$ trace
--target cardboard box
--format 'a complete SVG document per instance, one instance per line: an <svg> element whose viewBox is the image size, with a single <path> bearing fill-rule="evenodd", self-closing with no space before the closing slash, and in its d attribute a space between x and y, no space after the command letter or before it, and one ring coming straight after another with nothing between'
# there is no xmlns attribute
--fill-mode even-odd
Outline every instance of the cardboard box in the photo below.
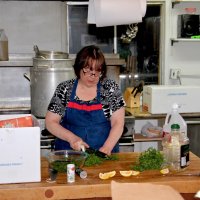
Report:
<svg viewBox="0 0 200 200"><path fill-rule="evenodd" d="M148 86L144 86L143 89L143 110L149 112L153 114L165 114L170 112L174 103L180 104L179 113L191 113L200 112L200 105L199 101L200 95L200 86L192 86L162 85L150 85Z"/></svg>
<svg viewBox="0 0 200 200"><path fill-rule="evenodd" d="M23 116L25 117L20 117L9 119L0 120L0 128L7 128L22 127L33 127L33 121L32 116Z"/></svg>
<svg viewBox="0 0 200 200"><path fill-rule="evenodd" d="M19 127L17 128L0 128L0 184L11 183L34 182L41 182L41 169L40 146L40 127ZM1 118L2 120L2 115Z"/></svg>

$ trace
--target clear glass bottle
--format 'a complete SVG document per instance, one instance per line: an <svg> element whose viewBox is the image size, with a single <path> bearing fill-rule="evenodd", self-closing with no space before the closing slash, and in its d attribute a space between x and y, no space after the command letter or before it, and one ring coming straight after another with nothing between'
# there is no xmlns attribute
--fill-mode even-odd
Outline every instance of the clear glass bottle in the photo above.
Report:
<svg viewBox="0 0 200 200"><path fill-rule="evenodd" d="M163 137L162 142L163 152L165 163L164 161L163 168L166 168L167 167L168 169L171 163L171 153L172 149L171 151L172 148L171 137L170 133L166 133Z"/></svg>
<svg viewBox="0 0 200 200"><path fill-rule="evenodd" d="M170 132L171 138L171 146L169 154L170 154L170 162L169 160L170 166L169 166L171 170L172 171L178 171L182 168L180 166L181 156L181 150L180 137L181 135L180 128L179 124L172 124L171 127L171 134Z"/></svg>

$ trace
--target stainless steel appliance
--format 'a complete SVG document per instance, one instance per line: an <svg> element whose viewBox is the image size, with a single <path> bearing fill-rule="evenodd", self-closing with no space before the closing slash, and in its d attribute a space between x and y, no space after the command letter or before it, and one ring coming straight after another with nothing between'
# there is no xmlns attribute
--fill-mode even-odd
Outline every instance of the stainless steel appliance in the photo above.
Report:
<svg viewBox="0 0 200 200"><path fill-rule="evenodd" d="M26 78L30 80L31 94L31 113L35 116L39 118L44 118L46 114L48 105L58 84L62 82L63 81L70 79L74 77L73 64L73 60L71 59L49 59L37 58L33 58L33 67L30 68L30 77L26 74L24 74Z"/></svg>

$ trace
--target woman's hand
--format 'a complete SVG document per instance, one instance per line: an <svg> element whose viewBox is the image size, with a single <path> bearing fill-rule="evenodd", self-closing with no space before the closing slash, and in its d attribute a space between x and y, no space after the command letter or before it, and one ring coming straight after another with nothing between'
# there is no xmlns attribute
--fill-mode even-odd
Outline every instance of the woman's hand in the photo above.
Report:
<svg viewBox="0 0 200 200"><path fill-rule="evenodd" d="M111 129L108 137L104 144L99 150L108 155L110 155L114 147L120 138L123 132L124 124L124 120L125 112L124 108L120 108L120 109L114 112L111 118Z"/></svg>
<svg viewBox="0 0 200 200"><path fill-rule="evenodd" d="M85 146L87 148L89 147L87 143L84 142L81 138L77 136L73 133L60 125L60 123L61 117L57 114L53 113L49 111L48 110L46 117L46 126L49 131L54 135L57 137L70 143L71 148L75 150L81 150L81 145Z"/></svg>
<svg viewBox="0 0 200 200"><path fill-rule="evenodd" d="M80 138L76 136L74 138L69 141L71 142L69 142L72 149L80 151L81 149L82 151L82 146L86 147L87 149L89 147L87 143L86 143Z"/></svg>
<svg viewBox="0 0 200 200"><path fill-rule="evenodd" d="M112 149L108 148L107 148L103 146L104 147L102 147L98 150L104 153L109 156L110 154L111 156L111 153Z"/></svg>

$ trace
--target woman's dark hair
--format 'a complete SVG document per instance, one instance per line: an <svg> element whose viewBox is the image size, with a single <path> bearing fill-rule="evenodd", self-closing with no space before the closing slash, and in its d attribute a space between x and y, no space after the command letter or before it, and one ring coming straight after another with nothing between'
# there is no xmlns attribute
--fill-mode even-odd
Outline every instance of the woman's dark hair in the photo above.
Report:
<svg viewBox="0 0 200 200"><path fill-rule="evenodd" d="M107 68L106 67L105 58L102 51L98 47L94 45L89 45L91 46L87 46L81 49L77 54L74 65L73 64L75 74L79 80L80 76L80 71L84 68L90 66L90 63L94 61L96 62L96 70L101 71L101 76L100 78L102 79L106 77Z"/></svg>

